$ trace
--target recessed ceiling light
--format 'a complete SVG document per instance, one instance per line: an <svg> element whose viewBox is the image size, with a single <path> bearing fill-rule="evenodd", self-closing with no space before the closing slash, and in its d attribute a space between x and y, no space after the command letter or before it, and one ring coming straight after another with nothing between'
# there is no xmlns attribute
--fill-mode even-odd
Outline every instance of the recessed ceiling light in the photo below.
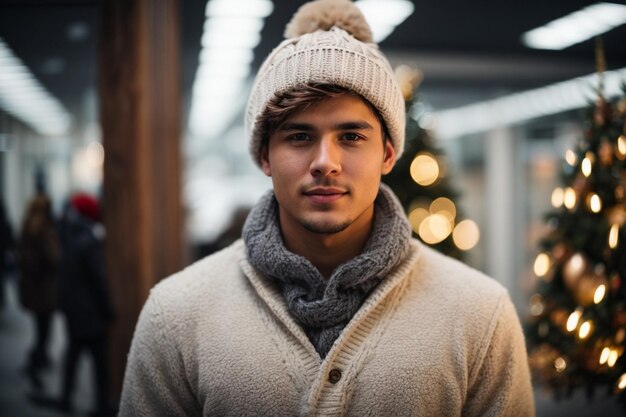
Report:
<svg viewBox="0 0 626 417"><path fill-rule="evenodd" d="M626 22L626 5L611 3L597 3L550 22L545 25L522 34L522 41L526 46L537 49L560 50L606 32Z"/></svg>

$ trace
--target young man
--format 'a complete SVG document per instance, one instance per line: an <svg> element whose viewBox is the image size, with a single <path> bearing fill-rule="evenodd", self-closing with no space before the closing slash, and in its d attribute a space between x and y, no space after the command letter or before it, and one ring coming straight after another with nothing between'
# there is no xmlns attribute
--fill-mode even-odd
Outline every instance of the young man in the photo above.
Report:
<svg viewBox="0 0 626 417"><path fill-rule="evenodd" d="M412 240L411 229L394 194L379 181L392 169L403 148L404 103L386 58L379 52L358 9L346 0L322 0L304 5L287 28L287 39L273 51L260 69L248 104L246 121L251 135L251 154L264 173L272 178L273 188L253 209L244 226L243 239L158 284L152 291L139 320L128 360L120 415L239 416L533 416L534 408L524 340L516 313L505 289L493 280Z"/></svg>

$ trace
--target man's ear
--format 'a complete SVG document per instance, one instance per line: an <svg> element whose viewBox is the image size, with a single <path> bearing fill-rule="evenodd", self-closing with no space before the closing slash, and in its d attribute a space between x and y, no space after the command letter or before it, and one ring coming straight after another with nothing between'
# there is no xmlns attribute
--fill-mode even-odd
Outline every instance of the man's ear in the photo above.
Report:
<svg viewBox="0 0 626 417"><path fill-rule="evenodd" d="M271 177L271 171L268 153L268 147L267 145L263 145L261 149L261 153L260 157L261 161L261 168L265 175L269 177Z"/></svg>
<svg viewBox="0 0 626 417"><path fill-rule="evenodd" d="M381 173L384 175L388 174L394 166L396 161L395 156L395 149L392 144L390 140L386 140L384 148L384 156Z"/></svg>

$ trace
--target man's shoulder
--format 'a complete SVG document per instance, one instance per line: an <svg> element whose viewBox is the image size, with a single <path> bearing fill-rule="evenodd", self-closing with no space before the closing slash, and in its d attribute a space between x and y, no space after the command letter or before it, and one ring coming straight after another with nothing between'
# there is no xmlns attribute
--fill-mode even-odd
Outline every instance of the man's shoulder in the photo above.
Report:
<svg viewBox="0 0 626 417"><path fill-rule="evenodd" d="M488 299L499 300L507 293L506 288L500 283L482 272L467 265L460 261L445 255L423 244L418 243L420 253L419 259L416 265L417 271L415 279L437 292L445 293L450 297L456 297L459 301L478 300L484 301Z"/></svg>
<svg viewBox="0 0 626 417"><path fill-rule="evenodd" d="M157 283L151 290L143 309L147 320L158 320L158 326L162 326L171 337L180 341L198 331L211 331L212 326L217 326L246 310L251 303L248 288L250 284L241 270L240 262L245 256L245 246L239 241L226 248L202 259Z"/></svg>
<svg viewBox="0 0 626 417"><path fill-rule="evenodd" d="M480 345L481 341L493 328L492 324L502 316L504 307L510 302L507 289L494 279L477 270L422 244L418 244L419 257L414 267L402 305L406 311L419 315L423 323L438 323L442 326L457 329L459 334L466 335L461 339Z"/></svg>

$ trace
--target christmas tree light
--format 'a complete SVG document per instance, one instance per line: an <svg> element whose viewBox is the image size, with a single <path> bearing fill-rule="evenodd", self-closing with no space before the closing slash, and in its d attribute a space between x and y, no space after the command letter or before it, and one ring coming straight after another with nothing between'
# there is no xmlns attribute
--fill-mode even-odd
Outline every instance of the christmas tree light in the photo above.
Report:
<svg viewBox="0 0 626 417"><path fill-rule="evenodd" d="M603 95L603 74L605 66L601 44L597 43L597 62L599 83L597 100L589 110L585 127L585 134L574 149L569 150L564 154L563 185L554 190L550 198L554 210L546 216L549 224L554 226L542 241L534 265L534 272L537 277L536 293L530 297L530 317L525 325L531 367L535 381L551 389L558 397L568 395L578 388L584 388L590 396L600 387L612 394L626 407L626 358L623 354L625 349L626 321L626 245L624 241L626 218L626 200L624 190L626 179L626 98L622 97L614 102L608 102ZM542 308L536 307L540 301Z"/></svg>
<svg viewBox="0 0 626 417"><path fill-rule="evenodd" d="M480 238L480 233L477 225L469 219L464 219L454 202L457 195L449 185L446 173L447 167L443 153L434 146L432 136L427 128L431 123L428 112L418 110L424 108L424 104L417 100L415 93L421 80L421 73L407 66L399 66L395 71L406 102L407 111L406 144L403 157L398 161L394 170L383 179L396 193L406 211L415 235L426 244L430 245L444 253L458 258L462 257L462 252L469 250L477 244Z"/></svg>

